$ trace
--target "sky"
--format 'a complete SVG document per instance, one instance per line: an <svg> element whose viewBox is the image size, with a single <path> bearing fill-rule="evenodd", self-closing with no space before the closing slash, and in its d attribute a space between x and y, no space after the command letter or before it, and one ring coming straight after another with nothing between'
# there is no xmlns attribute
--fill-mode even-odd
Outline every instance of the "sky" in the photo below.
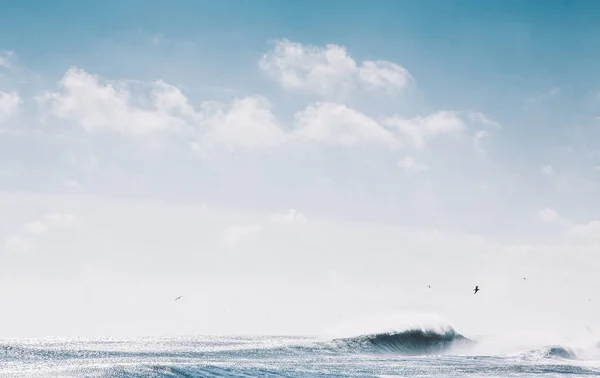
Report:
<svg viewBox="0 0 600 378"><path fill-rule="evenodd" d="M0 303L3 313L0 337L81 337L224 334L319 335L343 323L412 311L444 317L466 335L530 329L566 334L597 326L600 219L600 75L600 25L596 22L600 4L593 1L439 1L427 3L412 1L175 1L0 1Z"/></svg>

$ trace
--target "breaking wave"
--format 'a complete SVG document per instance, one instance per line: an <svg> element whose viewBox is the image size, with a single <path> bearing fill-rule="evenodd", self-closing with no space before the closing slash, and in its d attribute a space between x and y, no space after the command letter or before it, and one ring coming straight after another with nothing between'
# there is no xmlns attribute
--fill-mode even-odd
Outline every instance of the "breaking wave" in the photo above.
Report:
<svg viewBox="0 0 600 378"><path fill-rule="evenodd" d="M352 350L363 352L386 353L390 353L415 356L416 355L426 355L447 353L450 349L459 346L465 346L476 343L458 333L453 329L449 329L443 332L435 331L437 330L411 329L406 331L370 334L348 338L335 339L334 343L347 347Z"/></svg>
<svg viewBox="0 0 600 378"><path fill-rule="evenodd" d="M570 348L559 346L552 346L544 349L544 357L549 358L575 359L577 358L576 354Z"/></svg>
<svg viewBox="0 0 600 378"><path fill-rule="evenodd" d="M539 348L523 353L522 357L527 360L557 359L562 360L575 360L579 359L579 357L572 348L564 346L556 345Z"/></svg>

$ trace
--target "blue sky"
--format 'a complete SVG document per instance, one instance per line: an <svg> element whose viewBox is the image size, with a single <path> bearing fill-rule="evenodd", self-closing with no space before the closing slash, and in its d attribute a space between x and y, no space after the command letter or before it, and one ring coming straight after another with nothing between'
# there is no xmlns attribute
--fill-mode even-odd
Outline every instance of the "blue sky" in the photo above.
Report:
<svg viewBox="0 0 600 378"><path fill-rule="evenodd" d="M10 317L16 321L51 299L63 304L52 319L32 330L26 322L5 331L18 336L141 333L313 333L336 321L340 313L360 315L367 308L429 310L481 331L477 316L506 313L498 327L515 326L553 309L556 302L574 295L582 303L548 319L547 327L578 326L593 319L586 291L571 292L571 287L594 287L597 247L600 165L597 117L600 105L598 2L586 1L486 1L375 1L370 3L341 1L178 1L28 2L0 1L0 269L7 278L0 280L11 292L0 299L13 304ZM161 311L145 323L136 323L136 314L144 314L157 290L165 297L185 295L178 321L160 321ZM474 284L488 289L486 310L461 294L437 293L430 299L420 291L429 282L468 293ZM69 297L94 291L99 299L88 312L69 302ZM129 316L99 319L96 312L118 304L132 306ZM253 308L255 317L240 318L233 309L223 318L222 307ZM527 293L514 278L523 274L537 277ZM220 311L205 312L199 324L192 315L209 303ZM89 319L76 321L65 314L77 309ZM15 306L23 292L39 300ZM528 305L527 295L540 297L539 307ZM519 319L509 316L517 308L526 308ZM279 313L279 321L262 317L266 313ZM305 319L303 323L285 321L295 316Z"/></svg>

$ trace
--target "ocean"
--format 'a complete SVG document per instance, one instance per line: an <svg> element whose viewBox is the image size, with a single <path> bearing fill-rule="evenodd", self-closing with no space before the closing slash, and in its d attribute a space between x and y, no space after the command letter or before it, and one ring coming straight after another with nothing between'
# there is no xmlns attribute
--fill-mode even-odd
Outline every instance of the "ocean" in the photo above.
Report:
<svg viewBox="0 0 600 378"><path fill-rule="evenodd" d="M236 337L173 337L122 339L5 339L0 341L0 377L517 377L600 376L600 363L596 353L600 345L592 343L580 348L563 345L547 345L534 348L500 353L482 352L486 349L480 347L490 339L464 337L452 329L438 330L416 328L397 331L338 338L240 336Z"/></svg>

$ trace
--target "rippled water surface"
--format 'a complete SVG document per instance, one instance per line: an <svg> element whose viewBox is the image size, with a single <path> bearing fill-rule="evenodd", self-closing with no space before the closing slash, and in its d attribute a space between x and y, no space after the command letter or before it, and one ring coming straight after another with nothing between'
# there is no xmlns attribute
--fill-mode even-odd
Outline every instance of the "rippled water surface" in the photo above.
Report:
<svg viewBox="0 0 600 378"><path fill-rule="evenodd" d="M152 338L121 340L3 340L0 344L0 376L5 377L360 377L415 376L429 377L474 376L600 376L600 368L594 361L582 359L567 348L555 346L505 355L479 355L469 352L471 341L456 334L438 334L419 331L410 331L394 334L380 334L326 341L307 338L277 337L206 337L184 338Z"/></svg>

